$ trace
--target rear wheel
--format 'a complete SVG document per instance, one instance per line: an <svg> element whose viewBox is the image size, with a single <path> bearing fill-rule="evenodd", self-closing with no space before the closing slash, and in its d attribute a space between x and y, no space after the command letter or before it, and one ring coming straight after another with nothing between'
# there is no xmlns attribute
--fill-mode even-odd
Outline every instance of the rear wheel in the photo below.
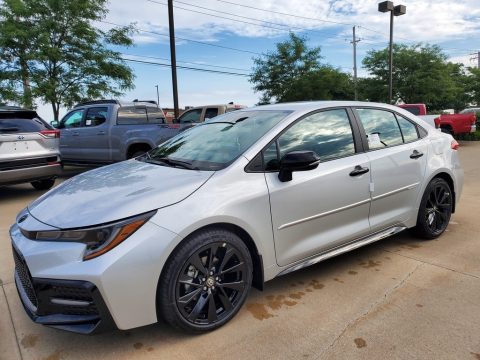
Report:
<svg viewBox="0 0 480 360"><path fill-rule="evenodd" d="M444 179L438 178L434 178L428 185L422 198L418 214L417 223L413 231L418 237L425 239L434 239L441 235L447 227L450 220L453 207L453 196L449 185Z"/></svg>
<svg viewBox="0 0 480 360"><path fill-rule="evenodd" d="M167 263L159 284L157 299L157 307L165 320L175 327L194 332L203 332L215 329L223 325L234 317L244 303L251 285L253 268L251 259L248 249L240 238L235 234L222 229L211 229L200 232L189 239L178 248Z"/></svg>
<svg viewBox="0 0 480 360"><path fill-rule="evenodd" d="M54 184L55 183L55 179L48 179L44 180L40 180L31 182L31 185L37 190L47 190L51 188Z"/></svg>

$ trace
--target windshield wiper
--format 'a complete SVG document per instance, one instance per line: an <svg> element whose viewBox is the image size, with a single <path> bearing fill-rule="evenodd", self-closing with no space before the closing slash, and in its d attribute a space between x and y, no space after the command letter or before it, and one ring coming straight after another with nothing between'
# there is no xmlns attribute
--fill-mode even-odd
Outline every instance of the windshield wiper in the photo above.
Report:
<svg viewBox="0 0 480 360"><path fill-rule="evenodd" d="M164 157L160 158L150 158L146 160L145 161L149 163L159 164L164 165L176 167L180 167L191 170L198 170L200 169L192 164L192 163L184 161L179 160L175 160L167 157Z"/></svg>

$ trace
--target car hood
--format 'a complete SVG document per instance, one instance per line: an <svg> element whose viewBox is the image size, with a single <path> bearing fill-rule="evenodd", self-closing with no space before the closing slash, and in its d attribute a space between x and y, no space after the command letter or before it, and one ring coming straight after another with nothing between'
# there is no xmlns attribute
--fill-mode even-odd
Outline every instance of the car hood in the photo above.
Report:
<svg viewBox="0 0 480 360"><path fill-rule="evenodd" d="M190 170L151 164L135 160L130 160L89 171L71 178L33 202L28 208L32 216L45 224L64 229L83 227L107 223L171 205L182 201L198 189L212 176L213 172Z"/></svg>

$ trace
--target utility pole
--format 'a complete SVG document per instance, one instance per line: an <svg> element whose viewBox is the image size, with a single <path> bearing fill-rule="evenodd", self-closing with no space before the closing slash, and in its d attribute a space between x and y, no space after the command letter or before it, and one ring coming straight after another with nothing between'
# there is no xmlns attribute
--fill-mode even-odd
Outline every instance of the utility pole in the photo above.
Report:
<svg viewBox="0 0 480 360"><path fill-rule="evenodd" d="M175 39L174 25L173 4L173 0L168 0L169 29L170 39L171 66L172 72L172 86L173 90L174 110L174 116L177 120L179 116L178 95L177 81L176 64Z"/></svg>
<svg viewBox="0 0 480 360"><path fill-rule="evenodd" d="M356 46L360 39L356 39L356 26L353 26L353 38L351 42L352 45L353 43L353 62L354 82L354 100L358 100L357 85L357 65Z"/></svg>

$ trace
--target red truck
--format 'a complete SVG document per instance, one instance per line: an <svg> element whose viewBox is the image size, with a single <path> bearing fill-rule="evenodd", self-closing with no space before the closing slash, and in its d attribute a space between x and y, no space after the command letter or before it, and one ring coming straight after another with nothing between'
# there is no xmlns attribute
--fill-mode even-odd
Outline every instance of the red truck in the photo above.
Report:
<svg viewBox="0 0 480 360"><path fill-rule="evenodd" d="M426 104L403 104L398 106L428 121L428 117L433 119L436 128L440 128L444 132L454 135L476 132L476 121L477 121L475 113L455 114L427 115Z"/></svg>

